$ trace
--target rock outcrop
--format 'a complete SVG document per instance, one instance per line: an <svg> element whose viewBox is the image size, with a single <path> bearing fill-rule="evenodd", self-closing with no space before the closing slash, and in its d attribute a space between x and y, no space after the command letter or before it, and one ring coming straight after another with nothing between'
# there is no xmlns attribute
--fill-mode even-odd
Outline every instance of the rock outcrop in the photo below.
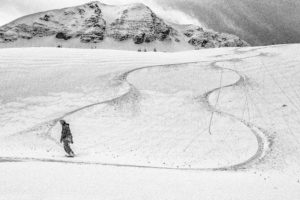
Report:
<svg viewBox="0 0 300 200"><path fill-rule="evenodd" d="M108 32L108 36L120 41L132 38L135 44L140 44L145 42L148 43L152 42L156 40L164 41L165 40L170 39L171 36L175 35L176 31L172 27L167 25L163 20L156 16L156 14L152 12L150 8L142 4L133 4L127 8L122 11L120 17L116 18L114 22L109 25Z"/></svg>
<svg viewBox="0 0 300 200"><path fill-rule="evenodd" d="M211 31L206 31L202 28L198 26L190 25L189 27L188 25L184 31L184 35L189 38L188 43L196 47L197 48L205 48L226 47L238 47L249 46L249 44L242 40L238 37L234 35L222 33L219 33Z"/></svg>

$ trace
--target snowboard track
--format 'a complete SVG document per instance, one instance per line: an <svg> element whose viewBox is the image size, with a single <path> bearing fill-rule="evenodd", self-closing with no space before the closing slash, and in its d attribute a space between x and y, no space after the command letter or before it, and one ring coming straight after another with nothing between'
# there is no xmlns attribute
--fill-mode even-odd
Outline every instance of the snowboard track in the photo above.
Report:
<svg viewBox="0 0 300 200"><path fill-rule="evenodd" d="M53 127L62 119L75 113L98 105L107 104L113 104L116 102L120 102L127 97L131 95L131 93L136 91L136 88L126 79L130 74L137 71L147 69L161 67L182 67L188 64L193 64L208 63L212 69L225 71L229 71L236 74L240 77L236 82L215 88L203 94L199 99L206 104L208 110L221 116L230 118L243 124L248 128L249 128L256 138L258 146L256 153L248 159L242 162L228 166L211 168L201 168L169 167L145 165L126 164L116 163L97 162L85 161L77 161L42 158L21 157L0 157L0 163L9 162L42 162L59 163L85 165L96 165L118 167L138 168L168 170L193 171L233 171L244 170L258 164L267 154L272 149L273 141L268 136L268 131L234 115L217 109L210 103L209 98L212 94L226 88L235 87L245 83L246 79L246 76L235 70L218 66L217 63L227 62L234 61L232 62L240 61L244 59L266 56L260 52L260 54L243 58L223 59L211 62L212 61L189 62L170 64L148 66L136 68L123 73L114 79L121 84L128 84L129 88L127 92L118 97L108 100L88 105L66 113L62 116L53 120L39 124L34 127L18 133L16 134L21 134L38 130L44 127L48 128L45 136L59 145L61 144L54 138L52 138L50 133Z"/></svg>

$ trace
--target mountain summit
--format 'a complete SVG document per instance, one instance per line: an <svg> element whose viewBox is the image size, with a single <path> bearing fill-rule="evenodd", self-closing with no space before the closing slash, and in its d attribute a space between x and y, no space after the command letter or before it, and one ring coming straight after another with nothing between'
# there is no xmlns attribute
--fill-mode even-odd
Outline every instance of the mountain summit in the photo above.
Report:
<svg viewBox="0 0 300 200"><path fill-rule="evenodd" d="M233 35L205 30L199 26L191 25L180 25L167 22L157 16L150 8L143 4L132 4L117 6L107 5L96 1L79 6L37 13L20 18L12 22L0 27L0 47L33 46L59 46L89 48L104 48L117 49L136 50L140 48L146 49L155 48L165 51L170 51L221 47L237 47L248 46L248 43Z"/></svg>

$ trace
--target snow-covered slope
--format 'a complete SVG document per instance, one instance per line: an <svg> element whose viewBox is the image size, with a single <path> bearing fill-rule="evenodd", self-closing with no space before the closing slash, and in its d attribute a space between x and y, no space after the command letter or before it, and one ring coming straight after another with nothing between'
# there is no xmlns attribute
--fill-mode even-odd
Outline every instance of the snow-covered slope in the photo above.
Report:
<svg viewBox="0 0 300 200"><path fill-rule="evenodd" d="M18 19L10 23L0 27L0 47L49 46L100 48L135 50L141 48L151 50L170 51L219 47L234 47L249 46L246 42L233 35L204 30L200 27L192 25L173 25L166 22L160 18L148 7L143 4L133 4L118 6L114 6L103 4L99 2L92 2L80 6L48 11L34 14Z"/></svg>
<svg viewBox="0 0 300 200"><path fill-rule="evenodd" d="M177 53L142 53L124 51L43 48L11 49L0 49L0 87L1 93L0 114L0 198L7 199L84 199L185 199L262 199L266 200L299 199L300 171L299 122L300 114L299 85L300 44L250 48L230 48L210 49ZM72 159L64 157L63 148L59 142L60 126L56 123L61 118L70 123L75 142L73 147L77 156Z"/></svg>

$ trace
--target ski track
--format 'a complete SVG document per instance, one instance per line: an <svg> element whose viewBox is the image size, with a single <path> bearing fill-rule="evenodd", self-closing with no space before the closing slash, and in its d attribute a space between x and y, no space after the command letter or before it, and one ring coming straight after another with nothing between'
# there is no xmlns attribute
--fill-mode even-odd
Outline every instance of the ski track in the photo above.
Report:
<svg viewBox="0 0 300 200"><path fill-rule="evenodd" d="M259 53L258 55L235 59L235 58L216 61L212 62L208 61L192 62L148 66L132 69L116 77L116 81L128 84L129 88L127 92L118 97L108 100L88 105L66 113L62 116L53 120L39 124L34 127L18 133L17 134L25 133L41 129L43 127L49 127L45 136L60 145L56 139L51 137L50 133L52 129L61 119L88 108L103 104L110 104L117 101L121 101L133 92L135 88L127 79L128 75L134 72L145 69L160 67L177 67L188 64L208 63L213 69L217 70L230 71L237 74L240 78L236 82L210 90L197 98L205 103L207 107L212 113L216 113L224 117L228 117L241 123L248 127L255 136L258 144L258 148L255 154L244 162L228 166L212 168L190 168L168 167L141 165L98 162L80 161L76 161L53 159L34 158L24 157L21 158L17 157L0 157L0 163L9 162L40 162L63 163L68 164L91 165L97 165L119 167L141 168L152 169L157 169L191 171L234 171L246 169L260 162L271 149L273 142L267 137L267 131L230 113L225 112L217 109L209 101L209 97L214 93L220 90L245 84L246 76L235 70L218 66L217 63L234 61L263 56L269 56L263 53ZM239 48L234 51L240 54L248 53L249 51L240 51ZM250 52L260 49L260 48L252 50Z"/></svg>

